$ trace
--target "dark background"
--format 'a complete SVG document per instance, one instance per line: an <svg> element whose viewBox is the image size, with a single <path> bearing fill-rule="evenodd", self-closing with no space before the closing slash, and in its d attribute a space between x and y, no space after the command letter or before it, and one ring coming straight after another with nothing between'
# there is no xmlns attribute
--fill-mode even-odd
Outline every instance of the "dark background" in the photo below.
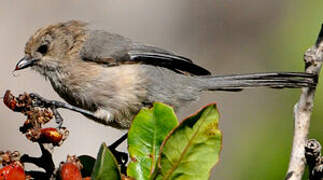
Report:
<svg viewBox="0 0 323 180"><path fill-rule="evenodd" d="M12 76L12 71L16 63L23 55L24 44L33 33L42 26L72 19L82 20L89 22L98 28L120 33L135 40L159 46L171 50L194 60L198 64L206 67L214 73L223 74L270 71L303 71L304 64L302 58L305 50L313 44L323 21L322 1L315 1L287 0L283 1L275 0L270 1L266 0L206 0L202 1L192 0L145 0L120 1L114 0L88 1L84 0L58 0L54 1L46 0L13 1L7 0L1 0L0 13L0 47L1 51L0 82L0 94L9 88L16 94L24 92L36 92L49 99L60 99L45 80L36 73L26 69L15 74L19 77ZM221 112L220 126L223 132L223 147L220 163L213 171L212 179L234 180L239 179L257 180L262 179L283 179L287 169L293 133L293 107L299 96L301 90L279 90L259 88L247 90L239 93L209 93L203 96L200 101L188 106L185 111L181 113L180 118L188 115L203 105L213 102L217 103ZM70 137L60 148L56 148L54 155L56 163L66 159L66 154L87 154L95 156L102 141L111 143L124 132L97 124L76 113L64 110L60 110L65 120L65 125L71 132ZM28 141L17 129L25 119L21 114L11 112L5 106L0 104L0 150L17 150L36 156L40 154L38 146ZM323 105L321 87L318 87L312 119L310 137L314 137L323 142L322 121L321 117Z"/></svg>

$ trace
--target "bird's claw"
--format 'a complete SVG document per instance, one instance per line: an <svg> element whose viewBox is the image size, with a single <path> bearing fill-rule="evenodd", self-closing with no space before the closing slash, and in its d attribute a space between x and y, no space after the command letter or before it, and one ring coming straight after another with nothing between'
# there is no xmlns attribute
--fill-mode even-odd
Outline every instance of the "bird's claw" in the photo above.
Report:
<svg viewBox="0 0 323 180"><path fill-rule="evenodd" d="M63 123L63 119L62 117L57 110L58 106L59 108L61 103L59 101L51 100L46 99L42 97L38 94L34 93L30 93L29 95L34 102L33 103L34 106L46 108L50 108L52 111L56 120L56 122L58 125L57 129L58 128L61 128Z"/></svg>
<svg viewBox="0 0 323 180"><path fill-rule="evenodd" d="M54 115L56 122L57 125L58 123L58 127L56 128L60 129L62 127L63 123L63 118L57 110L56 108L51 108L52 111Z"/></svg>
<svg viewBox="0 0 323 180"><path fill-rule="evenodd" d="M30 93L29 95L32 100L33 100L34 106L42 107L46 108L51 107L51 105L50 101L42 97L38 94L34 93Z"/></svg>

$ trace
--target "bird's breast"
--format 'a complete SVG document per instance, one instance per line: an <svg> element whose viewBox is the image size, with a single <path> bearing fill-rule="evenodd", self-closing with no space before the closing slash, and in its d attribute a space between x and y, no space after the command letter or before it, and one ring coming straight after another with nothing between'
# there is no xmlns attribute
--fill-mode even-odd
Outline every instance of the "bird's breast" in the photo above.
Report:
<svg viewBox="0 0 323 180"><path fill-rule="evenodd" d="M146 95L145 83L143 78L139 76L138 71L139 65L124 65L112 67L106 67L92 63L84 62L67 66L66 69L53 73L49 79L56 92L65 100L71 104L87 110L94 111L99 108L107 110L112 113L119 121L123 120L130 121L133 115L137 113L143 105L142 103Z"/></svg>

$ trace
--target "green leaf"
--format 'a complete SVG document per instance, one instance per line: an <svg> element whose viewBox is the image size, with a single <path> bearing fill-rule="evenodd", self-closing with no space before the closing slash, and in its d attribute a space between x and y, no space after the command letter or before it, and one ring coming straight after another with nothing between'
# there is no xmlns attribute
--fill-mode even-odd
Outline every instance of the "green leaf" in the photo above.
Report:
<svg viewBox="0 0 323 180"><path fill-rule="evenodd" d="M80 155L82 156L78 156L78 158L83 166L83 168L81 170L82 177L86 177L91 176L91 172L92 173L95 162L96 161L95 158L92 157L87 155Z"/></svg>
<svg viewBox="0 0 323 180"><path fill-rule="evenodd" d="M114 156L108 148L105 143L103 143L100 148L100 150L97 156L97 159L94 165L93 171L91 177L94 180L121 180L121 174L119 169L118 164Z"/></svg>
<svg viewBox="0 0 323 180"><path fill-rule="evenodd" d="M128 133L128 151L132 161L129 164L127 170L127 175L136 179L137 180L141 180L152 179L156 168L159 155L160 147L163 141L168 134L178 123L176 116L172 108L164 104L160 103L154 103L154 107L150 109L145 108L140 111L134 119L131 127Z"/></svg>
<svg viewBox="0 0 323 180"><path fill-rule="evenodd" d="M184 120L180 125L173 130L163 143L159 163L159 173L156 180L182 179L189 180L206 180L209 178L212 167L218 162L221 149L222 134L218 128L218 123L219 115L215 104L211 104L204 108L200 111Z"/></svg>

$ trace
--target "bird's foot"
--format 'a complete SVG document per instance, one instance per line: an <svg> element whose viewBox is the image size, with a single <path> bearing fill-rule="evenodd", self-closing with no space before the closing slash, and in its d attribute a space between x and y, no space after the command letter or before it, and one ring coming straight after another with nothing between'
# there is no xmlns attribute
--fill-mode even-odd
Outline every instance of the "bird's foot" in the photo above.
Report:
<svg viewBox="0 0 323 180"><path fill-rule="evenodd" d="M95 113L92 112L84 109L80 108L77 107L60 101L53 100L49 100L44 98L37 94L31 92L30 97L35 100L36 105L37 105L40 107L50 108L55 109L62 108L74 111L82 114L86 116L91 117L94 119L96 119L97 118L95 114Z"/></svg>
<svg viewBox="0 0 323 180"><path fill-rule="evenodd" d="M65 104L59 101L49 100L43 97L38 94L34 93L30 93L29 95L33 101L33 106L35 106L45 108L50 108L52 111L54 115L56 122L58 125L57 129L58 128L61 128L63 123L63 119L59 112L58 113L57 108L61 107L61 104Z"/></svg>
<svg viewBox="0 0 323 180"><path fill-rule="evenodd" d="M82 114L86 116L91 117L94 119L96 119L97 118L95 114L93 112L80 108L77 107L60 101L50 100L46 99L35 93L30 93L30 96L33 100L34 105L39 107L50 108L53 112L55 116L56 120L60 127L62 125L63 119L56 109L61 108L62 108L74 111Z"/></svg>
<svg viewBox="0 0 323 180"><path fill-rule="evenodd" d="M58 101L53 100L49 100L43 97L38 94L34 93L31 93L29 94L30 96L34 101L33 103L39 107L50 108L64 108L66 103L65 103Z"/></svg>

